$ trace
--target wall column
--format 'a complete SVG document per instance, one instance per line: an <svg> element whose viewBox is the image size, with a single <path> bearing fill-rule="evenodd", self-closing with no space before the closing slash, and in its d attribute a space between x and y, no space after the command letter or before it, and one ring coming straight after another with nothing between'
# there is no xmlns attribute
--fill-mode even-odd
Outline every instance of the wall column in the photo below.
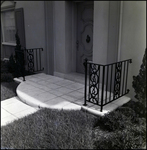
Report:
<svg viewBox="0 0 147 150"><path fill-rule="evenodd" d="M44 49L45 53L45 71L48 75L49 74L53 75L54 69L54 33L53 18L53 1L44 1L45 17L45 51Z"/></svg>
<svg viewBox="0 0 147 150"><path fill-rule="evenodd" d="M103 64L107 63L107 53L108 37L108 32L109 10L109 1L94 1L94 21L93 38L93 61L97 63L101 63Z"/></svg>

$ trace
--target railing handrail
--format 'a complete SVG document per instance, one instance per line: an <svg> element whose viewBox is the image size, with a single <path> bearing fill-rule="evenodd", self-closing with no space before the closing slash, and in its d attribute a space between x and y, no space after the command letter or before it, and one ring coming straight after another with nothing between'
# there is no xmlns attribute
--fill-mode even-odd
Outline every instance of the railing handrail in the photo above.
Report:
<svg viewBox="0 0 147 150"><path fill-rule="evenodd" d="M108 64L103 65L105 64L103 64L95 63L91 61L87 61L87 63L92 64L98 65L101 66L107 66L112 65L123 62L127 61L131 61L129 62L132 63L132 59L128 59L124 60L112 63Z"/></svg>
<svg viewBox="0 0 147 150"><path fill-rule="evenodd" d="M27 57L26 60L27 58L27 67L28 71L35 73L39 72L44 70L44 66L43 68L42 66L41 51L43 51L43 48L41 47L37 48L28 48L30 49L26 48L24 49ZM29 57L30 56L32 57Z"/></svg>
<svg viewBox="0 0 147 150"><path fill-rule="evenodd" d="M85 69L85 85L84 100L84 104L82 105L87 106L86 101L97 105L100 106L100 110L102 113L103 106L129 93L129 89L127 89L127 85L128 71L129 63L132 63L132 59L128 59L112 63L103 65L104 64L98 64L91 61L88 61L86 58L84 63ZM87 77L89 73L88 81L89 79L89 85L88 87L89 91L87 96ZM102 84L102 86L100 89L100 84ZM89 72L88 70L89 67ZM88 95L88 100L87 98ZM112 97L111 95L112 93Z"/></svg>

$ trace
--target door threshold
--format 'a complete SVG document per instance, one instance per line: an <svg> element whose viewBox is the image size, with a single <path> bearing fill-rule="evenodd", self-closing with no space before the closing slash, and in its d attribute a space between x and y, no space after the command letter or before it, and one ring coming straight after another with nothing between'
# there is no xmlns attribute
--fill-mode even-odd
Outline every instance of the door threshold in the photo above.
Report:
<svg viewBox="0 0 147 150"><path fill-rule="evenodd" d="M75 72L70 72L72 73L65 74L64 78L72 81L84 84L85 82L85 74L83 74Z"/></svg>

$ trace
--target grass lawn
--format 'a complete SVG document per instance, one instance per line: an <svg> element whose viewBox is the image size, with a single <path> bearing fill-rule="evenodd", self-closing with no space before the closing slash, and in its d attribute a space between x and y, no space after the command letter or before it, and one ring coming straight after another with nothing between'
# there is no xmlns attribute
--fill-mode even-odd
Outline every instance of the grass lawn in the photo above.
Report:
<svg viewBox="0 0 147 150"><path fill-rule="evenodd" d="M138 112L135 106L135 102L132 101L117 109L106 116L102 117L95 116L86 112L80 111L62 111L47 109L48 108L42 109L35 113L13 122L1 128L1 143L2 147L12 148L19 149L66 149L134 149L141 148L145 145L146 139L146 116L142 116L143 112L142 113Z"/></svg>

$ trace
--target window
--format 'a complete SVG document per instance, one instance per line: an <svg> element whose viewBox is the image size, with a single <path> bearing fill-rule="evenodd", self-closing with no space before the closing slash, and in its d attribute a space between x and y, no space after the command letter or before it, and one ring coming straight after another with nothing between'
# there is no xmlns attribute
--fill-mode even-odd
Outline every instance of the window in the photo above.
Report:
<svg viewBox="0 0 147 150"><path fill-rule="evenodd" d="M16 31L15 27L15 23L14 10L8 10L10 11L5 11L1 12L1 18L2 32L2 36L3 44L5 43L9 44L7 43L12 44L16 44L15 35Z"/></svg>

